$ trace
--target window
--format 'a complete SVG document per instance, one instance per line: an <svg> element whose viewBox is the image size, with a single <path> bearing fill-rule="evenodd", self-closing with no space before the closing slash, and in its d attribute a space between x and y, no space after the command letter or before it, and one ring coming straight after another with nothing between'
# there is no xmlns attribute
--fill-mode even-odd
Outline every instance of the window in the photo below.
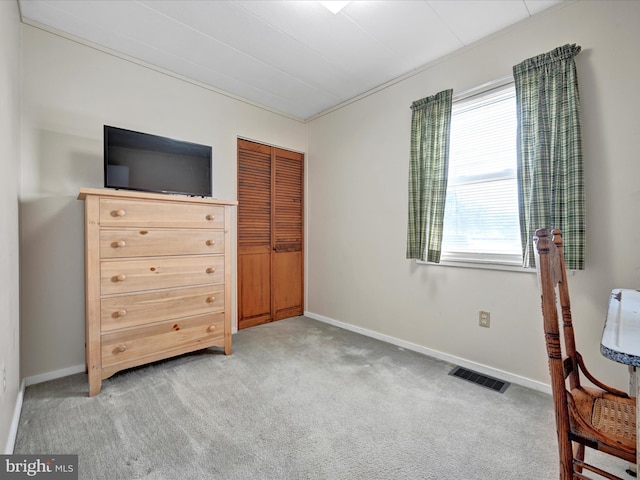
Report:
<svg viewBox="0 0 640 480"><path fill-rule="evenodd" d="M506 85L453 101L452 109L450 152L442 250L442 262L465 262L522 265L522 259L518 209L518 199L516 174L517 144L517 125L515 88L512 82Z"/></svg>

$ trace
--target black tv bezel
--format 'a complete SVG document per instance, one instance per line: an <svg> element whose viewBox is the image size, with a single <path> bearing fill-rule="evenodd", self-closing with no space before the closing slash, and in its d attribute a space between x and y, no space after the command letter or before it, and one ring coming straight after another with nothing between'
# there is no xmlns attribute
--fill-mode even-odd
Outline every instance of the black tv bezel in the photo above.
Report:
<svg viewBox="0 0 640 480"><path fill-rule="evenodd" d="M213 188L212 175L213 171L212 158L212 147L207 145L175 139L173 138L108 125L104 125L103 130L103 165L104 187L119 190L137 191L155 193L178 195L182 195L194 197L211 198L213 195ZM171 148L164 150L154 150L150 149L150 151L165 151L173 149L180 151L191 149L202 149L206 150L208 159L208 175L209 179L208 186L208 193L192 192L152 189L130 186L125 187L109 185L108 179L109 153L109 133L113 131L118 131L136 137L146 143L157 145L171 146Z"/></svg>

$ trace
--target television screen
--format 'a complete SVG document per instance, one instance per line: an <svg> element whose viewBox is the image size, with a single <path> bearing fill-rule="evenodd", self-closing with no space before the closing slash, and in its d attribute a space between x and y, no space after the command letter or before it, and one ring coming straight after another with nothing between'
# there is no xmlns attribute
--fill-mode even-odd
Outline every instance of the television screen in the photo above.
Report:
<svg viewBox="0 0 640 480"><path fill-rule="evenodd" d="M104 125L104 159L105 187L112 188L211 197L212 193L212 147L203 145L175 140L168 138Z"/></svg>

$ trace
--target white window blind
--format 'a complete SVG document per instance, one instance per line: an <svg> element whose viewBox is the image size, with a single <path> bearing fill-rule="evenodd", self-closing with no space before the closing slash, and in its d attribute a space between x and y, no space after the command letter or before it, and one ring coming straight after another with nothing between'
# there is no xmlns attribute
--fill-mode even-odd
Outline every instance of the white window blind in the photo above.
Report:
<svg viewBox="0 0 640 480"><path fill-rule="evenodd" d="M472 262L511 264L521 264L521 246L519 228L516 175L516 151L517 127L515 89L514 83L453 102L452 110L449 170L442 251L442 260Z"/></svg>

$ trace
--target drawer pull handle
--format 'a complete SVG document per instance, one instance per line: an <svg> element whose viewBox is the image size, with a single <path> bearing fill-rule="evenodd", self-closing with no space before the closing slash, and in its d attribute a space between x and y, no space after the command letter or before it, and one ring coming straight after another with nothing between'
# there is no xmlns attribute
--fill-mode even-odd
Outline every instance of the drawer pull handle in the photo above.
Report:
<svg viewBox="0 0 640 480"><path fill-rule="evenodd" d="M117 350L120 352L125 352L127 348L128 347L124 344L122 344L118 346Z"/></svg>
<svg viewBox="0 0 640 480"><path fill-rule="evenodd" d="M210 267L206 269L206 273L209 274L211 274L215 272L215 268L211 267Z"/></svg>
<svg viewBox="0 0 640 480"><path fill-rule="evenodd" d="M214 302L216 298L213 296L209 296L211 297L207 297L206 302L208 303L212 303Z"/></svg>
<svg viewBox="0 0 640 480"><path fill-rule="evenodd" d="M206 243L207 246L211 246L215 245L215 240L207 240Z"/></svg>
<svg viewBox="0 0 640 480"><path fill-rule="evenodd" d="M119 310L115 312L114 313L114 317L119 318L126 316L127 312L127 311L123 309L124 310Z"/></svg>
<svg viewBox="0 0 640 480"><path fill-rule="evenodd" d="M124 240L120 240L118 241L113 243L112 246L115 248L121 248L126 246L126 242Z"/></svg>
<svg viewBox="0 0 640 480"><path fill-rule="evenodd" d="M207 328L207 332L212 332L216 329L215 325L211 325Z"/></svg>
<svg viewBox="0 0 640 480"><path fill-rule="evenodd" d="M115 275L114 280L117 282L121 282L125 280L127 278L125 274L120 274L116 276Z"/></svg>
<svg viewBox="0 0 640 480"><path fill-rule="evenodd" d="M215 219L215 215L209 214L207 215L206 216L206 220L209 221L213 221Z"/></svg>
<svg viewBox="0 0 640 480"><path fill-rule="evenodd" d="M126 214L125 210L121 209L118 210L114 211L113 210L112 215L115 217L122 217L126 215Z"/></svg>

